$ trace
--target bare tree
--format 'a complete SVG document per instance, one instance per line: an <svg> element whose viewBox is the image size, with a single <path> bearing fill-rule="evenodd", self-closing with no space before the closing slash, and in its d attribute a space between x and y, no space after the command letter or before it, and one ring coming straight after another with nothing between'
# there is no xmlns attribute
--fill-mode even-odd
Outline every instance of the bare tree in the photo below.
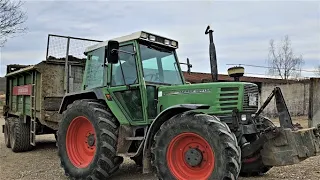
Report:
<svg viewBox="0 0 320 180"><path fill-rule="evenodd" d="M276 47L275 43L273 39L270 40L270 45L268 62L269 64L269 74L280 76L282 79L297 78L302 75L301 74L301 68L304 63L302 56L303 55L297 56L295 56L292 49L291 44L291 42L288 35L287 34L280 44Z"/></svg>
<svg viewBox="0 0 320 180"><path fill-rule="evenodd" d="M318 76L320 76L320 65L318 65L315 69L316 72L314 73Z"/></svg>
<svg viewBox="0 0 320 180"><path fill-rule="evenodd" d="M27 18L25 12L22 11L21 7L23 3L20 1L0 0L0 46L3 46L6 41L11 37L16 34L24 32L26 29L23 25Z"/></svg>

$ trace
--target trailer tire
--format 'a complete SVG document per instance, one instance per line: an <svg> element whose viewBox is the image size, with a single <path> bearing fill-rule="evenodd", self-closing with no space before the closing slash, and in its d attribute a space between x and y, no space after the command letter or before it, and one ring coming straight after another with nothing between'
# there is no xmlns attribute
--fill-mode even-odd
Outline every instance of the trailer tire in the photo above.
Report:
<svg viewBox="0 0 320 180"><path fill-rule="evenodd" d="M10 140L10 145L13 152L21 152L30 151L33 147L30 143L30 126L28 123L24 123L18 118L12 118L12 123L10 129L10 136L9 134Z"/></svg>
<svg viewBox="0 0 320 180"><path fill-rule="evenodd" d="M78 100L69 105L68 108L63 113L62 120L59 124L57 136L58 154L60 158L62 168L64 169L66 175L70 177L70 179L78 179L76 180L88 179L92 180L97 179L106 179L118 170L119 166L123 162L123 158L116 156L116 149L119 124L115 117L109 111L105 103L95 100Z"/></svg>
<svg viewBox="0 0 320 180"><path fill-rule="evenodd" d="M196 113L188 111L174 116L163 124L155 135L153 145L151 150L152 154L152 163L156 170L159 179L169 180L180 179L178 180L197 179L202 180L206 179L213 180L234 180L238 178L241 166L241 153L235 137L226 124L220 121L217 117L204 114Z"/></svg>
<svg viewBox="0 0 320 180"><path fill-rule="evenodd" d="M11 122L12 118L6 118L5 120L4 135L5 144L7 148L11 148L10 139L10 120Z"/></svg>

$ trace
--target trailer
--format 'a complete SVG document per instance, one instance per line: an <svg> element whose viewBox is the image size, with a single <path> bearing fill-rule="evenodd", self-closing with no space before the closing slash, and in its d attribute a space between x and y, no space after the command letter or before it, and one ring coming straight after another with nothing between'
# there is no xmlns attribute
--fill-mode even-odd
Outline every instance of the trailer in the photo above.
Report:
<svg viewBox="0 0 320 180"><path fill-rule="evenodd" d="M35 136L42 134L54 134L58 127L58 123L61 118L58 112L62 99L66 92L65 73L65 59L50 59L31 66L13 65L7 65L6 85L7 83L6 100L6 106L4 106L4 116L13 119L18 119L30 126L31 132L30 141L32 145L35 145ZM80 91L82 83L83 73L85 66L85 61L70 57L69 60L69 92L73 92Z"/></svg>

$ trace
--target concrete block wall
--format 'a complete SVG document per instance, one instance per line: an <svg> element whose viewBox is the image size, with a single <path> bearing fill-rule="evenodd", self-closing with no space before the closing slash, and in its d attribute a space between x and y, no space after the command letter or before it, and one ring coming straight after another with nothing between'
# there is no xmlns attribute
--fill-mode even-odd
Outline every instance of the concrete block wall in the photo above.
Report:
<svg viewBox="0 0 320 180"><path fill-rule="evenodd" d="M310 108L309 115L309 127L314 127L320 124L320 78L311 78L310 81L310 101L309 110Z"/></svg>
<svg viewBox="0 0 320 180"><path fill-rule="evenodd" d="M287 83L278 84L280 83L262 83L260 97L260 104L262 104L268 97L272 91L276 86L281 88L284 97L289 111L292 116L297 116L308 115L309 103L309 89L310 81L308 80L301 80L303 81L299 81ZM277 117L277 113L276 106L274 98L265 109L263 114L269 117Z"/></svg>

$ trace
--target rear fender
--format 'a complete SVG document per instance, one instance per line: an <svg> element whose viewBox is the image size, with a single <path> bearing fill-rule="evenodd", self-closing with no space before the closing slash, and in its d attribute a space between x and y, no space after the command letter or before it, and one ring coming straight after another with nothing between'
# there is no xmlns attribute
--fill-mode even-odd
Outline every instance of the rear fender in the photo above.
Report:
<svg viewBox="0 0 320 180"><path fill-rule="evenodd" d="M72 103L76 100L83 99L99 99L104 100L106 99L104 93L103 93L101 88L94 88L96 89L92 89L85 91L79 92L66 94L63 98L60 106L59 111L60 115L64 110L66 110L68 105Z"/></svg>
<svg viewBox="0 0 320 180"><path fill-rule="evenodd" d="M150 150L151 148L153 138L157 131L160 129L161 125L175 115L178 114L188 111L192 110L201 109L207 109L211 106L203 104L180 104L178 105L172 106L166 109L159 114L154 120L150 126L147 133L145 140L143 151L143 172L145 173L149 173L151 169L151 164L150 160L151 154Z"/></svg>

